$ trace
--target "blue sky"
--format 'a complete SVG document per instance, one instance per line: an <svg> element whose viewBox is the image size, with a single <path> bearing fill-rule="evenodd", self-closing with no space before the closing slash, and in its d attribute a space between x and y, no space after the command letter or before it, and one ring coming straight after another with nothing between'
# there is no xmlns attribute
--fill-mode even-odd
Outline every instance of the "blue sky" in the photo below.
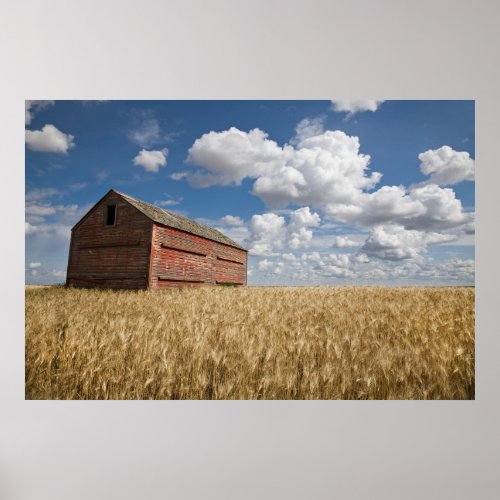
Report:
<svg viewBox="0 0 500 500"><path fill-rule="evenodd" d="M56 283L64 281L71 227L111 188L183 214L217 228L249 249L249 284L304 285L318 284L459 285L474 284L474 185L475 131L473 101L26 101L26 283Z"/></svg>

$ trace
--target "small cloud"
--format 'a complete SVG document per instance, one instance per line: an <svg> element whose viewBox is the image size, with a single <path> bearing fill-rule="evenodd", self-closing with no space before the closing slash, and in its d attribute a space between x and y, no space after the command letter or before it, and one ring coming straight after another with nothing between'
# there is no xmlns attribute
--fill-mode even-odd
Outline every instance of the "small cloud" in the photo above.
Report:
<svg viewBox="0 0 500 500"><path fill-rule="evenodd" d="M143 167L147 172L151 172L155 173L159 171L160 167L166 166L167 162L168 149L166 148L160 150L156 150L150 151L143 148L139 153L133 160L134 165Z"/></svg>
<svg viewBox="0 0 500 500"><path fill-rule="evenodd" d="M55 214L56 212L55 208L49 205L45 205L34 204L26 206L25 211L26 215L44 216L51 215Z"/></svg>
<svg viewBox="0 0 500 500"><path fill-rule="evenodd" d="M41 263L39 262L32 262L30 263L29 264L29 269L36 269L41 267Z"/></svg>
<svg viewBox="0 0 500 500"><path fill-rule="evenodd" d="M179 205L182 200L182 198L177 199L179 200L172 199L164 200L156 200L154 204L161 207L167 207Z"/></svg>
<svg viewBox="0 0 500 500"><path fill-rule="evenodd" d="M268 260L269 259L262 259L258 264L258 270L261 271L269 271L273 268L274 264L273 262Z"/></svg>
<svg viewBox="0 0 500 500"><path fill-rule="evenodd" d="M464 181L474 181L475 175L475 162L470 156L468 152L457 152L447 145L435 150L429 150L418 155L418 157L421 162L420 169L422 173L430 176L428 182L443 185L452 185Z"/></svg>
<svg viewBox="0 0 500 500"><path fill-rule="evenodd" d="M189 173L187 172L174 172L176 173L172 173L169 177L173 180L177 181L181 180L189 175Z"/></svg>
<svg viewBox="0 0 500 500"><path fill-rule="evenodd" d="M61 191L55 188L36 188L27 192L25 198L27 203L38 201L40 200L57 196L61 196Z"/></svg>
<svg viewBox="0 0 500 500"><path fill-rule="evenodd" d="M220 219L220 222L225 225L232 226L237 226L242 225L244 224L242 219L238 216L226 215Z"/></svg>
<svg viewBox="0 0 500 500"><path fill-rule="evenodd" d="M332 245L333 248L345 248L356 247L361 246L361 243L355 241L343 236L338 236L334 238Z"/></svg>
<svg viewBox="0 0 500 500"><path fill-rule="evenodd" d="M49 107L50 106L55 104L55 101L51 100L25 100L25 125L29 125L34 118L35 114Z"/></svg>
<svg viewBox="0 0 500 500"><path fill-rule="evenodd" d="M37 227L33 225L28 222L25 222L25 234L28 235L36 233L38 229Z"/></svg>
<svg viewBox="0 0 500 500"><path fill-rule="evenodd" d="M63 133L54 126L50 124L45 124L41 130L25 130L25 141L28 148L34 151L41 152L49 152L65 154L72 148L75 147L74 139L73 135Z"/></svg>
<svg viewBox="0 0 500 500"><path fill-rule="evenodd" d="M145 148L151 146L160 140L161 130L158 120L148 110L138 114L139 118L135 120L139 122L134 129L129 132L128 135L129 140L137 145Z"/></svg>
<svg viewBox="0 0 500 500"><path fill-rule="evenodd" d="M131 142L143 148L151 148L154 144L163 143L169 144L173 142L185 132L178 129L167 132L162 132L159 121L150 110L133 111L134 128L128 132L128 137ZM179 125L179 121L173 123Z"/></svg>
<svg viewBox="0 0 500 500"><path fill-rule="evenodd" d="M370 262L369 258L368 257L365 253L357 253L354 257L354 261L359 264L365 264Z"/></svg>
<svg viewBox="0 0 500 500"><path fill-rule="evenodd" d="M102 184L109 176L110 175L108 170L101 170L96 174L96 178L97 178L99 184Z"/></svg>
<svg viewBox="0 0 500 500"><path fill-rule="evenodd" d="M282 259L287 262L293 262L297 261L297 259L295 255L291 253L285 253L281 254L281 256Z"/></svg>
<svg viewBox="0 0 500 500"><path fill-rule="evenodd" d="M175 142L179 137L183 135L184 131L180 130L176 130L178 131L171 131L166 133L161 137L161 141L167 143L167 144Z"/></svg>
<svg viewBox="0 0 500 500"><path fill-rule="evenodd" d="M380 107L384 100L331 100L331 109L335 112L346 112L350 116L354 115L355 113L369 111L374 112Z"/></svg>

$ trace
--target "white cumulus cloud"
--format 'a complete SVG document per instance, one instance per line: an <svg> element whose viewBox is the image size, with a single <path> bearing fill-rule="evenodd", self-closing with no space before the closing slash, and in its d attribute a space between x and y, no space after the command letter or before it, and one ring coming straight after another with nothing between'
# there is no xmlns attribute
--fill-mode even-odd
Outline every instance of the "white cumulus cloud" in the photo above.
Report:
<svg viewBox="0 0 500 500"><path fill-rule="evenodd" d="M401 226L393 224L389 225L375 227L360 250L360 254L390 260L415 259L419 258L421 253L425 251L428 245L449 242L455 239L455 235L450 235L431 232L427 233L422 231L408 230Z"/></svg>
<svg viewBox="0 0 500 500"><path fill-rule="evenodd" d="M223 217L220 220L223 225L234 226L240 226L244 224L243 220L239 217L237 216L227 215Z"/></svg>
<svg viewBox="0 0 500 500"><path fill-rule="evenodd" d="M166 166L167 162L168 149L166 148L160 150L150 150L142 149L133 160L134 165L143 167L147 172L151 172L155 173L159 171L160 167Z"/></svg>
<svg viewBox="0 0 500 500"><path fill-rule="evenodd" d="M365 189L373 188L381 178L381 174L376 172L367 175L370 156L359 153L359 141L357 137L351 137L340 131L328 131L312 136L306 133L295 146L287 145L281 147L275 142L269 139L266 133L258 129L254 129L247 133L233 127L226 131L208 133L197 139L189 151L188 162L205 169L201 171L187 173L185 177L196 187L205 187L217 184L226 185L232 184L239 185L244 178L256 179L251 193L261 198L271 209L282 208L291 203L302 205L309 205L320 208L327 205L347 206Z"/></svg>
<svg viewBox="0 0 500 500"><path fill-rule="evenodd" d="M346 236L336 236L333 240L332 247L337 248L348 248L361 246L359 242L353 240Z"/></svg>
<svg viewBox="0 0 500 500"><path fill-rule="evenodd" d="M259 255L263 256L272 254L274 249L283 247L286 234L286 229L285 218L273 213L267 213L260 215L253 215L250 221L249 228L250 234L248 242L249 244L249 250L252 255Z"/></svg>
<svg viewBox="0 0 500 500"><path fill-rule="evenodd" d="M320 218L318 214L311 212L309 207L304 207L294 211L290 215L290 220L287 229L287 243L290 248L295 249L308 246L313 237L313 232L307 227L317 227L320 223Z"/></svg>
<svg viewBox="0 0 500 500"><path fill-rule="evenodd" d="M464 212L461 202L456 196L455 192L450 188L443 188L434 184L429 184L412 188L409 193L409 197L416 202L422 205L423 211L401 219L407 229L432 230L442 230L454 228L461 228L471 232L474 219L474 214Z"/></svg>
<svg viewBox="0 0 500 500"><path fill-rule="evenodd" d="M464 212L461 202L457 199L454 191L449 188L443 188L434 184L427 184L408 189L403 186L384 186L372 193L359 192L352 198L350 204L329 204L324 207L325 212L331 217L342 222L369 227L382 224L393 223L402 225L407 229L430 230L442 230L454 228L465 228L473 222L474 214Z"/></svg>
<svg viewBox="0 0 500 500"><path fill-rule="evenodd" d="M249 235L247 239L249 250L252 255L272 255L276 250L286 247L293 249L308 247L313 238L313 233L310 227L317 227L320 223L320 218L318 214L310 211L310 207L303 207L290 213L288 223L284 216L273 213L267 213L252 216L249 225Z"/></svg>
<svg viewBox="0 0 500 500"><path fill-rule="evenodd" d="M282 165L278 168L270 168L255 181L252 192L263 200L270 208L281 208L291 203L321 207L331 204L336 205L346 205L351 203L352 199L364 189L369 189L376 185L382 176L377 171L367 175L370 157L359 152L360 145L357 137L351 137L340 131L326 131L319 135L307 137L297 144L296 148L286 145L282 151Z"/></svg>
<svg viewBox="0 0 500 500"><path fill-rule="evenodd" d="M302 207L294 211L272 212L253 216L248 227L248 236L245 240L252 255L270 256L286 248L293 250L319 244L313 237L313 229L318 226L317 237L326 241L324 231L320 226L320 216L312 210L318 210L326 220L373 230L364 244L339 235L331 238L326 247L348 248L362 246L353 262L361 265L372 257L395 261L420 257L429 245L454 241L462 235L474 233L474 213L466 212L452 188L439 185L471 177L471 160L467 155L443 148L421 154L422 170L431 177L428 182L410 186L383 185L377 188L383 174L369 171L370 156L361 153L359 139L338 130L323 130L323 119L308 119L299 123L291 143L280 146L263 131L258 129L245 132L233 127L226 131L206 133L196 141L189 151L188 162L203 170L183 172L189 182L199 188L215 184L238 185L245 179L254 179L252 193L262 199L271 210L278 210L293 205ZM341 267L336 263L329 266Z"/></svg>
<svg viewBox="0 0 500 500"><path fill-rule="evenodd" d="M471 215L465 213L453 190L441 187L434 183L410 187L386 185L374 190L383 175L377 172L368 173L370 156L360 153L359 139L348 135L341 131L323 131L319 122L315 123L308 119L298 125L295 146L285 144L282 148L269 139L265 132L255 129L247 133L233 127L226 131L205 134L195 142L189 152L188 161L204 168L204 171L183 173L191 183L199 187L217 184L240 184L244 178L256 179L251 193L261 198L271 209L283 208L291 204L313 207L323 211L327 217L341 222L368 227L389 223L404 225L408 229L428 229L433 230L464 226L471 222ZM448 172L450 167L443 167L442 171ZM434 171L439 168L434 161Z"/></svg>
<svg viewBox="0 0 500 500"><path fill-rule="evenodd" d="M417 156L421 162L420 169L423 173L430 176L429 182L437 184L446 185L456 184L463 181L474 181L475 171L475 162L470 156L468 152L457 152L450 147L445 145L438 149L425 151Z"/></svg>
<svg viewBox="0 0 500 500"><path fill-rule="evenodd" d="M48 124L43 126L41 130L25 130L25 141L28 148L34 151L60 153L66 154L69 150L75 146L74 140L74 136L70 134L66 134L57 129L54 125Z"/></svg>
<svg viewBox="0 0 500 500"><path fill-rule="evenodd" d="M255 178L263 174L270 169L277 169L283 165L283 150L274 141L267 139L267 134L259 129L254 129L247 133L232 126L230 129L222 132L211 131L195 141L188 152L187 162L204 168L209 172L192 172L188 177L189 181L196 187L205 187L217 184L224 185L240 185L245 177Z"/></svg>
<svg viewBox="0 0 500 500"><path fill-rule="evenodd" d="M268 260L269 259L262 259L258 264L258 270L261 271L269 271L273 268L274 264L273 262Z"/></svg>

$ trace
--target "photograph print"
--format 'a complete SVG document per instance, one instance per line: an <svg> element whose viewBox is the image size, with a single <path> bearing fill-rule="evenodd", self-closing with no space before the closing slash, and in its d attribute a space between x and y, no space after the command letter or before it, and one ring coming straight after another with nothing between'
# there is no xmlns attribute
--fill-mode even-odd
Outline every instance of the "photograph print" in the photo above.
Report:
<svg viewBox="0 0 500 500"><path fill-rule="evenodd" d="M229 101L25 101L25 398L31 400L293 400L471 400L475 398L475 101L366 100Z"/></svg>

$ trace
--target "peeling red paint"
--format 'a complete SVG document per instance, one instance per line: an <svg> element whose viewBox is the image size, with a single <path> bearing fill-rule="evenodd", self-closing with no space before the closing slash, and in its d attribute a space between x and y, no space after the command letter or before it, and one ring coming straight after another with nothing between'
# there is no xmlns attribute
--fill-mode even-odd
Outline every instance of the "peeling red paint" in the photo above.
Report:
<svg viewBox="0 0 500 500"><path fill-rule="evenodd" d="M116 193L110 192L73 228L68 263L67 286L142 289L159 289L171 287L225 284L247 285L247 251L175 229L156 224ZM110 227L106 225L106 207L110 204L116 204L116 223Z"/></svg>

